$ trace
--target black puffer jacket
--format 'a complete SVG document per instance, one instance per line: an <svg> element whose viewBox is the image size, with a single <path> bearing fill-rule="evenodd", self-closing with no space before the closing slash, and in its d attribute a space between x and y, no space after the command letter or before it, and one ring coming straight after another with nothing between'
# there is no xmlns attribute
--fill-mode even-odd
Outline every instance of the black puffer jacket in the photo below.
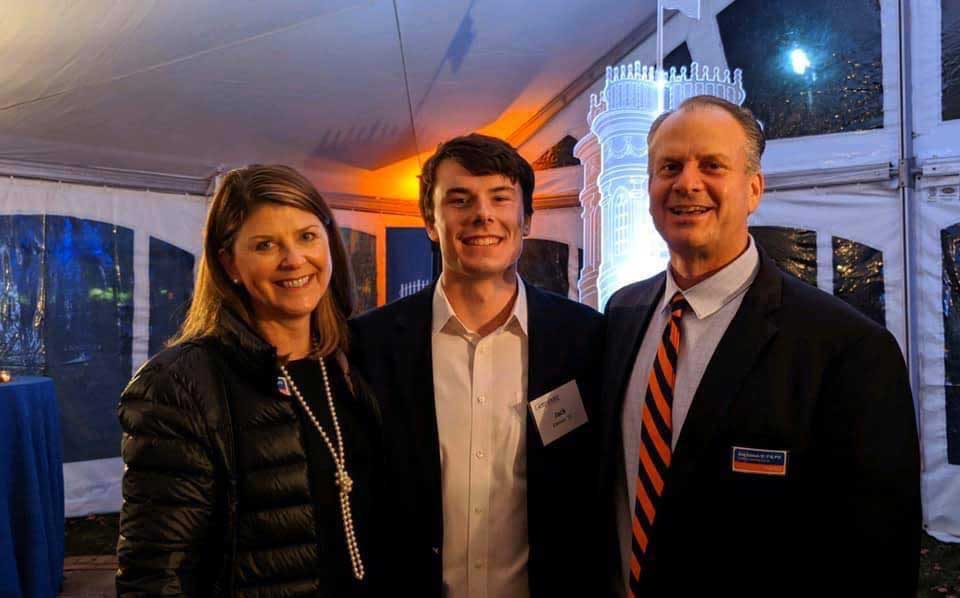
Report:
<svg viewBox="0 0 960 598"><path fill-rule="evenodd" d="M277 352L232 314L221 315L225 330L221 337L194 340L161 352L141 368L120 397L119 416L123 430L122 453L125 464L123 480L124 503L120 520L117 589L119 596L332 596L319 577L324 552L343 549L343 537L318 538L304 439L304 423L293 400L276 392ZM365 384L351 371L349 377L355 399L363 404L372 435L379 436L379 411ZM374 549L368 546L363 559L368 562ZM379 438L373 438L373 447L380 448ZM372 515L354 512L355 517Z"/></svg>

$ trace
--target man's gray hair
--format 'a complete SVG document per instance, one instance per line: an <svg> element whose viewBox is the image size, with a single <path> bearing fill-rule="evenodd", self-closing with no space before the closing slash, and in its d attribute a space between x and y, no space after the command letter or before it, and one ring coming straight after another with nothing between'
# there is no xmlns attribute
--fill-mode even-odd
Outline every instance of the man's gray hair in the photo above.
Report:
<svg viewBox="0 0 960 598"><path fill-rule="evenodd" d="M765 137L762 129L758 121L750 110L718 97L709 95L698 95L686 99L675 110L663 112L652 124L647 137L648 149L658 129L667 118L676 112L708 107L715 107L723 110L732 116L740 125L747 139L746 155L747 169L749 173L759 172L760 168L761 158L765 148ZM653 164L648 163L648 173L653 168Z"/></svg>

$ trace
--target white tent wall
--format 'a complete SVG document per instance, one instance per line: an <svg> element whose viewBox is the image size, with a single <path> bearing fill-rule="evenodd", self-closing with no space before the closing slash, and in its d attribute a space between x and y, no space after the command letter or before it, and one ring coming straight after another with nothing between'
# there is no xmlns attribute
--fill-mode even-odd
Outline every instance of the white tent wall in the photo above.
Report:
<svg viewBox="0 0 960 598"><path fill-rule="evenodd" d="M208 198L201 196L160 193L8 177L0 180L0 216L62 216L129 228L133 231L133 306L131 352L131 370L125 374L130 377L147 360L150 308L150 237L166 242L199 258ZM69 517L117 511L121 504L122 460L119 455L119 427L115 425L115 405L121 389L117 387L116 394L99 407L98 420L116 429L116 457L64 462L65 514ZM422 227L422 220L417 216L404 216L342 210L333 210L340 225L375 235L377 244L378 302L382 304L384 297L385 230L387 226ZM85 401L84 392L80 390L57 398L61 405ZM62 408L61 425L67 439L74 423ZM49 372L56 378L57 372Z"/></svg>
<svg viewBox="0 0 960 598"><path fill-rule="evenodd" d="M0 216L63 216L130 228L133 232L133 271L132 366L127 376L131 376L148 358L148 338L150 307L150 238L159 239L199 257L207 203L205 197L62 183L9 177L0 179ZM64 468L65 512L67 517L118 511L121 504L122 460L119 456L119 430L117 426L116 457L66 462ZM388 226L422 226L421 218L341 210L334 210L339 224L375 235L377 240L378 296L382 304L384 294L383 267L385 252L384 230ZM84 393L81 389L72 395L57 397L61 403L83 401ZM113 424L116 418L115 407L99 414L99 420ZM74 423L62 415L64 435L69 436ZM106 402L114 405L119 396L119 387L116 396Z"/></svg>
<svg viewBox="0 0 960 598"><path fill-rule="evenodd" d="M958 72L944 73L943 68L947 61L942 43L950 29L943 22L948 7L955 16L960 4L954 0L915 0L909 4L910 77L909 81L912 106L912 154L915 160L914 176L916 190L909 190L913 268L910 273L913 327L913 356L916 366L914 385L917 395L922 446L924 518L928 533L944 541L960 542L960 397L956 396L958 378L953 369L960 342L947 328L953 321L960 290L949 276L954 273L958 257L951 242L955 227L960 221L960 175L960 119L944 120L946 106L943 95L945 89L956 84ZM954 27L952 36L959 35Z"/></svg>
<svg viewBox="0 0 960 598"><path fill-rule="evenodd" d="M834 262L833 238L845 239L882 252L883 305L886 325L906 353L907 339L905 304L902 213L898 190L887 183L870 183L830 187L766 192L758 210L749 219L750 226L770 226L811 230L817 232L817 287L833 295L835 287L834 275L837 266Z"/></svg>
<svg viewBox="0 0 960 598"><path fill-rule="evenodd" d="M132 314L130 330L130 370L121 373L117 379L125 381L150 357L151 239L160 240L193 256L195 265L201 251L201 240L208 199L203 196L153 192L7 177L0 179L0 219L18 217L64 217L129 229L132 233ZM98 450L112 457L92 459L68 460L64 465L65 513L69 517L117 511L121 504L122 461L119 455L119 427L116 421L116 404L123 381L109 391L110 397L97 397L97 402L84 405L90 398L83 388L58 393L64 437L68 444L80 423L70 415L77 410L96 410L92 417L104 427L105 445ZM339 209L333 209L339 226L371 235L375 238L376 304L383 304L386 299L387 227L423 228L420 216ZM568 274L571 296L575 296L578 273L577 253L582 232L578 208L538 209L533 222L531 238L551 240L569 246ZM191 288L173 289L181 296L188 296ZM48 373L56 379L59 373L53 365ZM15 273L20 264L14 261L11 265ZM10 229L23 221L10 221ZM64 300L50 296L50 301Z"/></svg>
<svg viewBox="0 0 960 598"><path fill-rule="evenodd" d="M133 277L131 359L132 369L125 375L130 376L148 358L150 300L149 289L149 249L151 236L194 254L200 250L200 232L206 208L204 197L136 191L33 180L6 178L0 181L0 216L63 216L128 228L133 231ZM119 456L119 425L113 428L116 445L114 450L104 446L100 450L117 455L109 458L65 462L64 469L65 511L67 516L116 511L121 503L121 488L122 462ZM70 397L58 397L63 412L65 402L79 402L87 399L82 388ZM73 433L72 423L62 416L61 427L66 439ZM110 425L116 420L115 409L110 413L101 414L97 419ZM102 402L115 404L118 397L96 397Z"/></svg>
<svg viewBox="0 0 960 598"><path fill-rule="evenodd" d="M958 308L957 289L948 276L960 255L944 255L944 247L950 247L951 228L960 224L960 198L957 193L960 177L952 177L948 180L941 179L927 181L917 192L917 234L918 271L914 273L917 321L916 326L919 378L918 383L920 427L923 440L923 493L928 531L940 540L955 541L960 537L960 514L958 508L960 493L960 446L956 446L958 431L955 405L952 419L948 414L948 394L957 389L956 374L948 377L947 366L960 351L956 331L951 334L945 329Z"/></svg>
<svg viewBox="0 0 960 598"><path fill-rule="evenodd" d="M951 3L956 5L956 0L914 0L911 4L911 49L914 152L919 165L925 168L925 175L937 172L957 174L960 163L960 120L944 121L942 116L943 98L942 82L947 75L942 72L943 57L941 45L942 37L942 6ZM953 73L951 83L956 81L957 73ZM953 168L945 168L952 163Z"/></svg>
<svg viewBox="0 0 960 598"><path fill-rule="evenodd" d="M582 249L582 234L583 230L579 208L562 208L558 209L540 210L534 212L529 239L540 239L558 242L567 245L569 252L567 279L569 283L568 296L572 299L577 299L578 292L576 283L579 277L578 258L578 249Z"/></svg>
<svg viewBox="0 0 960 598"><path fill-rule="evenodd" d="M536 208L536 204L545 198L575 195L579 193L582 183L583 169L579 166L562 167L535 171L535 210L532 220L530 239L542 239L565 244L568 248L568 297L575 300L580 299L577 284L580 274L580 267L578 253L583 250L583 234L582 209L578 206L546 209ZM537 156L524 156L533 161Z"/></svg>
<svg viewBox="0 0 960 598"><path fill-rule="evenodd" d="M856 183L865 168L888 168L890 163L896 163L898 150L899 70L898 36L899 17L897 0L880 0L883 71L883 101L884 123L881 129L771 140L762 159L765 173L799 173L813 180L833 172L834 183L838 179ZM679 15L667 20L664 26L664 53L668 53L683 43L687 44L692 60L712 67L744 69L744 82L750 79L750 64L727 64L716 15L733 4L735 0L701 0L701 19L697 21ZM524 142L520 149L529 158L535 158L567 134L579 140L590 132L587 117L590 94L602 93L604 82L602 77L588 89L572 100L534 135ZM651 35L622 59L623 64L639 60L644 65L656 64L656 36ZM562 180L551 181L556 188L578 193L580 180L575 172L567 172ZM742 36L749 36L751 32L744 30Z"/></svg>

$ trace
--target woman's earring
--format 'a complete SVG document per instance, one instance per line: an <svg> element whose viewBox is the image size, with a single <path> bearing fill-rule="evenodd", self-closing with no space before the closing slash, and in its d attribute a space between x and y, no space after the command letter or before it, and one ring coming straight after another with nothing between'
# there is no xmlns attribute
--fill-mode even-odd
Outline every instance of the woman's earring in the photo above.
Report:
<svg viewBox="0 0 960 598"><path fill-rule="evenodd" d="M233 278L233 282L235 285L239 285L240 284L240 280L235 278L234 280Z"/></svg>

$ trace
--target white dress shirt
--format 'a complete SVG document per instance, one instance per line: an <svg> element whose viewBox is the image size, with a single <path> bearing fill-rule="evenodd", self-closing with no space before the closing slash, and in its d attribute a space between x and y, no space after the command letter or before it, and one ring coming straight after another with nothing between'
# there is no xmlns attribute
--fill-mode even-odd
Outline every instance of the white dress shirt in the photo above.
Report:
<svg viewBox="0 0 960 598"><path fill-rule="evenodd" d="M526 438L528 350L526 292L518 276L518 290L511 315L503 325L484 337L466 328L454 312L444 292L442 282L437 284L433 299L432 342L434 392L440 448L443 524L443 571L444 595L449 598L526 598L529 594L527 569L528 557Z"/></svg>
<svg viewBox="0 0 960 598"><path fill-rule="evenodd" d="M750 236L747 250L732 262L708 278L681 293L691 307L683 313L672 409L672 444L674 448L702 377L721 339L741 304L745 293L754 280L759 266L759 259L754 240ZM617 523L621 555L622 589L626 596L629 580L629 564L632 551L631 540L632 517L639 463L639 451L643 404L652 365L670 314L669 301L679 290L668 267L664 294L652 315L634 364L623 403L622 428L625 468L616 487Z"/></svg>

